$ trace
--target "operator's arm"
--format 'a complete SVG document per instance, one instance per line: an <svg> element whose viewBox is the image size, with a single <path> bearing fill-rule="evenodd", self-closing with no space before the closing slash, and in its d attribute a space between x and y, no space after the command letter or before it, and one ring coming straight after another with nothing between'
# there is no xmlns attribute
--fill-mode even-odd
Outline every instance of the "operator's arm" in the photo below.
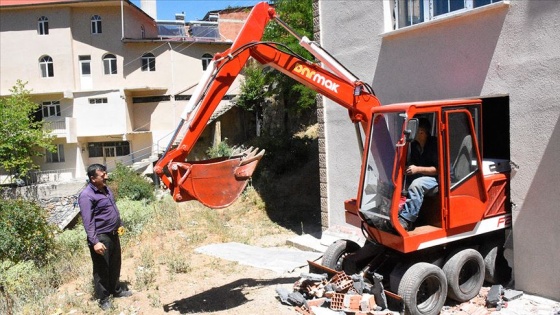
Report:
<svg viewBox="0 0 560 315"><path fill-rule="evenodd" d="M423 175L432 176L436 176L437 174L437 168L434 166L422 166L410 165L406 170L406 174L409 175L419 174Z"/></svg>

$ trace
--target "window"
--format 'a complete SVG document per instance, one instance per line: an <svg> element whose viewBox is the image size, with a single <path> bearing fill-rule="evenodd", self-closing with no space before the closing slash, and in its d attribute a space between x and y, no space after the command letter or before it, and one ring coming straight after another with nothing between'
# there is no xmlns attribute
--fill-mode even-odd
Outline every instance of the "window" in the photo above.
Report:
<svg viewBox="0 0 560 315"><path fill-rule="evenodd" d="M142 59L142 71L155 71L155 56L151 53L146 53L142 56L141 61Z"/></svg>
<svg viewBox="0 0 560 315"><path fill-rule="evenodd" d="M104 152L112 152L108 155L113 156L116 154L116 156L125 156L130 154L130 145L128 141L123 141L119 142L94 142L88 143L88 149L89 157L104 157Z"/></svg>
<svg viewBox="0 0 560 315"><path fill-rule="evenodd" d="M103 104L108 103L108 99L106 98L89 98L88 101L89 99L89 104Z"/></svg>
<svg viewBox="0 0 560 315"><path fill-rule="evenodd" d="M49 56L43 56L39 59L39 63L42 77L54 77L54 68L53 59Z"/></svg>
<svg viewBox="0 0 560 315"><path fill-rule="evenodd" d="M211 54L204 54L202 57L202 64L203 70L206 70L211 61L213 57Z"/></svg>
<svg viewBox="0 0 560 315"><path fill-rule="evenodd" d="M108 54L103 57L104 70L104 74L108 75L109 74L117 74L117 60L115 55L112 54Z"/></svg>
<svg viewBox="0 0 560 315"><path fill-rule="evenodd" d="M48 17L42 16L38 21L38 34L41 35L48 35L49 33Z"/></svg>
<svg viewBox="0 0 560 315"><path fill-rule="evenodd" d="M141 38L144 39L145 37L145 28L142 24L141 26Z"/></svg>
<svg viewBox="0 0 560 315"><path fill-rule="evenodd" d="M502 1L503 0L391 0L394 4L394 28L396 29L432 20L452 14L462 12L486 5Z"/></svg>
<svg viewBox="0 0 560 315"><path fill-rule="evenodd" d="M83 76L87 76L91 75L91 56L79 56L80 67L81 75Z"/></svg>
<svg viewBox="0 0 560 315"><path fill-rule="evenodd" d="M47 150L46 153L46 162L49 163L54 163L65 162L64 151L64 145L62 144L57 144L55 150L56 151L52 152Z"/></svg>
<svg viewBox="0 0 560 315"><path fill-rule="evenodd" d="M42 102L42 113L44 118L46 117L57 116L61 116L60 106L60 102L58 101L44 101L46 102Z"/></svg>
<svg viewBox="0 0 560 315"><path fill-rule="evenodd" d="M94 34L101 34L102 32L102 20L100 16L98 15L94 15L91 19L91 33Z"/></svg>
<svg viewBox="0 0 560 315"><path fill-rule="evenodd" d="M470 127L470 115L467 111L461 110L460 111L450 112L448 114L449 153L450 159L451 183L452 189L457 183L461 182L473 172L478 169L477 159Z"/></svg>

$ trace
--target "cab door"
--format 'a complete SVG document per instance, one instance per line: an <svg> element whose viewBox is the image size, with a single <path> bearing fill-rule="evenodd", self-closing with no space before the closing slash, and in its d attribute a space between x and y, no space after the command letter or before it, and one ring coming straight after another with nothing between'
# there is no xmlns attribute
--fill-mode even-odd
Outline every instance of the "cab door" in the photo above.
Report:
<svg viewBox="0 0 560 315"><path fill-rule="evenodd" d="M446 129L445 133L446 153L447 182L446 186L447 206L447 220L448 228L454 228L479 222L482 218L486 207L487 194L484 185L479 148L472 116L469 110L458 108L459 109L445 110L444 115Z"/></svg>

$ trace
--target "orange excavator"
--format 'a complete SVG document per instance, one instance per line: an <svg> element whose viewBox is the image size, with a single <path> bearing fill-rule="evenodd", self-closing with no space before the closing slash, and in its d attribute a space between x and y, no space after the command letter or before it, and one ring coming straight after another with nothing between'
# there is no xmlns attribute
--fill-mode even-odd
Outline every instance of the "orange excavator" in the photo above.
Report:
<svg viewBox="0 0 560 315"><path fill-rule="evenodd" d="M510 270L502 254L507 229L511 226L511 204L509 199L510 163L504 159L485 159L482 150L485 128L482 113L485 109L480 99L458 99L381 105L370 86L356 77L318 44L300 36L278 17L273 7L263 1L254 7L237 38L229 49L215 55L187 105L179 125L166 151L153 169L177 202L196 200L211 208L226 208L241 194L264 152L252 148L232 156L204 161L189 162L187 157L222 98L250 58L279 71L346 108L351 122L357 126L362 159L357 195L344 203L346 223L362 230L367 241L363 244L347 239L337 240L326 249L321 263L325 268L383 279L382 284L387 293L401 301L406 314L439 314L447 297L460 302L466 301L477 295L484 281L495 283L505 280ZM438 189L424 199L415 228L407 230L399 224L398 215L407 183L405 171L409 161L411 144L419 131L419 119L427 119L431 125L430 135L437 138L438 164L437 169ZM305 60L281 44L261 41L265 26L274 20L300 40L300 44L319 61Z"/></svg>

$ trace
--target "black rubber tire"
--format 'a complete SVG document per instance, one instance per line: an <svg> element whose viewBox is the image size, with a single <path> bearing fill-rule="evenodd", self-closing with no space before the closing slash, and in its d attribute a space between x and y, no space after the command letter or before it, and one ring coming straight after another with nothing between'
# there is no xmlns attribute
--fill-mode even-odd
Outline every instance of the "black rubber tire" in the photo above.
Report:
<svg viewBox="0 0 560 315"><path fill-rule="evenodd" d="M483 258L485 267L485 281L491 284L498 284L508 282L511 278L511 269L503 255L502 244L498 245L489 243L480 246L480 252Z"/></svg>
<svg viewBox="0 0 560 315"><path fill-rule="evenodd" d="M484 281L485 273L485 266L484 261L480 253L473 249L463 249L450 255L443 267L443 271L446 275L448 288L448 296L449 298L459 302L466 302L478 295Z"/></svg>
<svg viewBox="0 0 560 315"><path fill-rule="evenodd" d="M345 240L337 240L328 247L324 253L321 264L326 267L330 268L337 271L343 271L343 261L345 256L350 253L357 251L360 247L359 245L351 241Z"/></svg>
<svg viewBox="0 0 560 315"><path fill-rule="evenodd" d="M398 293L403 299L405 306L405 314L412 315L434 315L439 314L445 302L447 294L447 281L444 272L437 266L429 263L421 262L413 265L405 272L400 282L398 289Z"/></svg>

